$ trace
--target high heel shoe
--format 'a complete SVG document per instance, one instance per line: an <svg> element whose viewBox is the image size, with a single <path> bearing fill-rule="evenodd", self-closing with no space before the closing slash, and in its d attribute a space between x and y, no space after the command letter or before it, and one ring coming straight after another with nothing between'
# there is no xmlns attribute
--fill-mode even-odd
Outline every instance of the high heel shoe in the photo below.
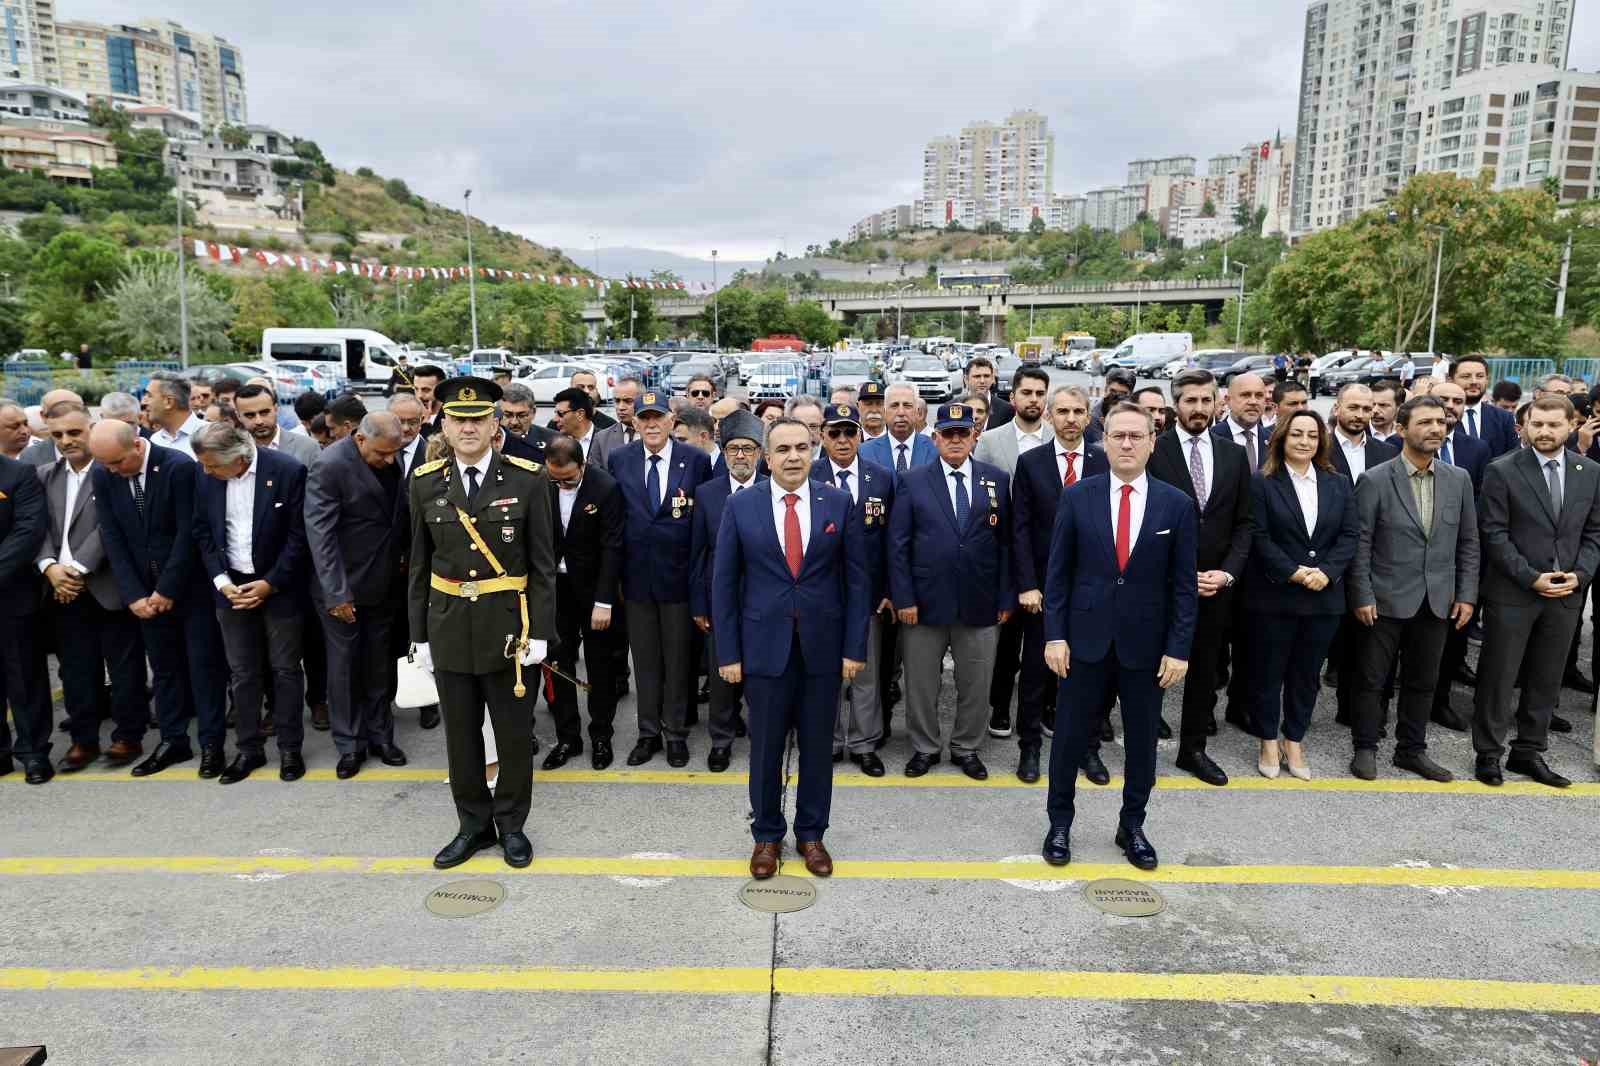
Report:
<svg viewBox="0 0 1600 1066"><path fill-rule="evenodd" d="M1309 765L1304 762L1303 748L1301 753L1302 764L1297 767L1290 762L1287 750L1285 746L1282 750L1282 767L1288 771L1294 778L1304 781L1310 781L1312 776Z"/></svg>
<svg viewBox="0 0 1600 1066"><path fill-rule="evenodd" d="M1279 776L1281 755L1269 758L1264 742L1262 751L1258 755L1258 771L1263 777L1276 780ZM1273 748L1279 747L1274 743Z"/></svg>

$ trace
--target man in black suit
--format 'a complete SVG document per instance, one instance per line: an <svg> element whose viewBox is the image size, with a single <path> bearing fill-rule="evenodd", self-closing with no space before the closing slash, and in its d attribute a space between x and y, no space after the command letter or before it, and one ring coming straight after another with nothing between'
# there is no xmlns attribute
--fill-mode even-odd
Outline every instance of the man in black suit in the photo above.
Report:
<svg viewBox="0 0 1600 1066"><path fill-rule="evenodd" d="M966 391L986 398L989 406L988 415L983 428L992 429L1010 422L1014 416L1014 410L1011 404L995 395L994 390L997 378L995 363L983 356L976 356L970 360L964 370L964 380Z"/></svg>
<svg viewBox="0 0 1600 1066"><path fill-rule="evenodd" d="M47 528L46 498L33 466L0 455L0 603L7 605L0 613L0 667L4 680L4 691L16 728L15 746L4 714L0 712L0 777L14 770L13 757L22 764L28 784L44 784L54 775L49 760L51 741L51 701L43 654L37 642L39 579L35 558Z"/></svg>
<svg viewBox="0 0 1600 1066"><path fill-rule="evenodd" d="M416 368L412 374L412 383L413 393L424 408L424 419L419 434L424 440L439 431L442 417L442 412L435 396L435 390L447 377L445 371L436 365L425 364Z"/></svg>
<svg viewBox="0 0 1600 1066"><path fill-rule="evenodd" d="M392 766L404 766L408 759L395 743L392 701L396 684L396 660L392 654L393 634L404 598L401 558L409 533L408 509L395 457L404 445L398 419L387 411L366 414L353 435L330 446L309 472L305 492L305 529L313 576L312 597L322 615L321 630L325 640L331 727L339 757L335 774L340 780L356 776L369 754Z"/></svg>
<svg viewBox="0 0 1600 1066"><path fill-rule="evenodd" d="M200 567L193 540L195 483L199 468L186 454L151 444L122 422L101 421L90 433L90 449L95 459L94 484L103 542L122 597L138 620L148 656L161 739L155 750L132 770L133 776L148 776L194 757L188 733L189 718L196 718L201 757L198 777L217 778L225 764L227 666L213 609L212 589Z"/></svg>
<svg viewBox="0 0 1600 1066"><path fill-rule="evenodd" d="M1398 451L1402 443L1396 424L1396 417L1399 406L1406 401L1406 390L1395 379L1385 379L1379 381L1371 387L1373 407L1368 433L1376 441L1393 445Z"/></svg>
<svg viewBox="0 0 1600 1066"><path fill-rule="evenodd" d="M1172 384L1176 422L1171 431L1158 436L1148 467L1150 476L1182 490L1195 505L1198 524L1196 556L1199 600L1190 671L1183 692L1180 744L1176 765L1212 786L1227 785L1227 775L1206 753L1207 736L1215 729L1216 673L1219 652L1236 618L1235 584L1243 574L1251 542L1250 468L1244 448L1209 430L1216 412L1217 388L1214 376L1207 370L1193 369L1181 372ZM1235 678L1242 681L1246 656L1234 656ZM1229 715L1248 715L1243 703L1235 707L1231 689Z"/></svg>
<svg viewBox="0 0 1600 1066"><path fill-rule="evenodd" d="M1263 422L1268 395L1264 380L1257 373L1247 373L1236 376L1229 382L1227 392L1227 416L1210 428L1215 436L1239 445L1246 453L1250 474L1258 470L1271 434Z"/></svg>
<svg viewBox="0 0 1600 1066"><path fill-rule="evenodd" d="M1445 439L1438 453L1438 461L1464 469L1470 476L1475 496L1481 488L1490 458L1489 445L1467 433L1462 423L1466 405L1466 391L1452 380L1435 383L1430 394L1443 403L1447 427ZM1452 684L1457 681L1470 686L1477 683L1476 673L1466 662L1470 629L1450 629L1440 664L1431 717L1434 723L1459 732L1470 729L1470 717L1454 708L1450 700Z"/></svg>
<svg viewBox="0 0 1600 1066"><path fill-rule="evenodd" d="M248 433L228 422L208 423L190 441L205 476L196 480L194 538L203 566L214 587L214 606L230 670L238 754L218 778L222 784L236 783L266 764L260 720L266 671L270 668L275 697L273 707L280 758L280 779L293 782L304 776L302 643L307 557L304 511L306 467L281 452L256 448Z"/></svg>
<svg viewBox="0 0 1600 1066"><path fill-rule="evenodd" d="M1026 784L1038 781L1043 734L1053 736L1058 678L1044 665L1043 586L1058 505L1064 489L1086 478L1109 473L1109 466L1103 450L1086 442L1083 435L1090 419L1088 394L1081 386L1065 385L1052 389L1046 410L1054 432L1050 444L1031 449L1019 457L1013 482L1013 556L1023 630L1017 724L1020 751L1017 775ZM1091 781L1104 786L1110 776L1099 754L1100 732L1089 735L1082 767Z"/></svg>
<svg viewBox="0 0 1600 1066"><path fill-rule="evenodd" d="M614 616L620 612L620 574L626 516L620 487L602 466L586 462L582 446L569 435L557 435L545 449L555 530L557 643L551 660L559 673L551 672L551 705L558 741L543 763L543 770L556 770L584 750L574 679L581 645L588 674L588 708L592 768L606 770L613 760L612 740L617 694L614 676Z"/></svg>
<svg viewBox="0 0 1600 1066"><path fill-rule="evenodd" d="M1571 782L1544 762L1550 721L1559 700L1561 673L1574 630L1580 626L1586 590L1600 564L1600 467L1563 447L1575 413L1570 401L1557 395L1534 400L1524 429L1531 446L1489 466L1479 501L1483 546L1488 562L1481 589L1487 610L1472 731L1478 780L1495 787L1504 783L1500 760L1514 714L1517 729L1505 769L1528 775L1542 784L1565 789ZM1514 708L1512 692L1521 671L1521 700Z"/></svg>
<svg viewBox="0 0 1600 1066"><path fill-rule="evenodd" d="M569 380L570 387L580 389L587 393L592 401L591 420L596 430L603 430L618 424L616 420L600 410L601 398L595 372L584 367L574 371Z"/></svg>
<svg viewBox="0 0 1600 1066"><path fill-rule="evenodd" d="M496 408L500 427L504 436L500 450L505 454L543 463L545 449L557 433L536 423L537 402L530 388L514 381L502 390L502 398Z"/></svg>

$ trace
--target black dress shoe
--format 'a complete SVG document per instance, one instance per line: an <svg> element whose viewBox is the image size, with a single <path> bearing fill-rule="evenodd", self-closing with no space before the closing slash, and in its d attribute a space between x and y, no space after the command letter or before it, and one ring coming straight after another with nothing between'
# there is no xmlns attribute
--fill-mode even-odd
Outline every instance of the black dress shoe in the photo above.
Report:
<svg viewBox="0 0 1600 1066"><path fill-rule="evenodd" d="M1114 841L1123 851L1132 865L1139 869L1147 871L1155 870L1158 865L1158 858L1155 850L1148 840L1142 828L1119 827Z"/></svg>
<svg viewBox="0 0 1600 1066"><path fill-rule="evenodd" d="M1099 786L1107 786L1110 781L1110 774L1098 752L1090 751L1085 753L1081 764L1081 768L1087 779L1092 783Z"/></svg>
<svg viewBox="0 0 1600 1066"><path fill-rule="evenodd" d="M1445 728L1459 732L1469 731L1471 723L1464 715L1454 709L1448 702L1434 705L1430 718L1431 722Z"/></svg>
<svg viewBox="0 0 1600 1066"><path fill-rule="evenodd" d="M845 752L842 750L832 752L832 761L835 765L843 762L845 757Z"/></svg>
<svg viewBox="0 0 1600 1066"><path fill-rule="evenodd" d="M707 761L707 767L710 772L717 773L725 772L729 767L731 760L731 747L725 746L715 746L710 749Z"/></svg>
<svg viewBox="0 0 1600 1066"><path fill-rule="evenodd" d="M866 776L877 778L885 775L886 769L879 756L874 752L868 752L861 754L849 754L850 761L858 765Z"/></svg>
<svg viewBox="0 0 1600 1066"><path fill-rule="evenodd" d="M923 776L934 766L941 762L941 756L937 754L926 754L918 752L913 754L906 764L904 772L907 777L915 778Z"/></svg>
<svg viewBox="0 0 1600 1066"><path fill-rule="evenodd" d="M531 863L532 859L531 843L525 834L519 831L504 833L501 839L506 863L513 868L525 868Z"/></svg>
<svg viewBox="0 0 1600 1066"><path fill-rule="evenodd" d="M46 758L27 762L24 767L25 773L24 782L31 785L41 785L51 780L56 773Z"/></svg>
<svg viewBox="0 0 1600 1066"><path fill-rule="evenodd" d="M14 772L15 767L13 759L10 755L0 755L0 778Z"/></svg>
<svg viewBox="0 0 1600 1066"><path fill-rule="evenodd" d="M404 752L396 744L388 743L386 744L370 744L368 748L368 755L377 757L387 766L396 767L408 765L408 759Z"/></svg>
<svg viewBox="0 0 1600 1066"><path fill-rule="evenodd" d="M1503 774L1498 756L1488 755L1479 755L1476 760L1475 777L1484 784L1493 787L1501 787L1504 782Z"/></svg>
<svg viewBox="0 0 1600 1066"><path fill-rule="evenodd" d="M1070 864L1070 830L1064 827L1051 828L1046 837L1042 849L1042 856L1048 864L1055 866L1064 866Z"/></svg>
<svg viewBox="0 0 1600 1066"><path fill-rule="evenodd" d="M1549 725L1549 731L1557 733L1571 733L1573 729L1571 722L1565 718L1557 714L1552 713Z"/></svg>
<svg viewBox="0 0 1600 1066"><path fill-rule="evenodd" d="M748 728L742 715L735 715L733 726L733 730L735 738L746 738L748 734Z"/></svg>
<svg viewBox="0 0 1600 1066"><path fill-rule="evenodd" d="M263 754L252 754L239 753L232 762L222 772L219 778L219 783L226 785L236 783L245 779L255 770L265 766L268 762Z"/></svg>
<svg viewBox="0 0 1600 1066"><path fill-rule="evenodd" d="M1017 776L1022 782L1029 784L1036 783L1040 777L1040 752L1038 748L1030 747L1023 747L1020 753Z"/></svg>
<svg viewBox="0 0 1600 1066"><path fill-rule="evenodd" d="M293 782L302 779L306 772L306 765L300 752L285 752L280 755L280 763L279 778L285 782Z"/></svg>
<svg viewBox="0 0 1600 1066"><path fill-rule="evenodd" d="M366 752L350 752L340 756L336 765L336 777L341 780L345 780L354 777L360 770L366 759Z"/></svg>
<svg viewBox="0 0 1600 1066"><path fill-rule="evenodd" d="M497 838L492 829L476 835L462 832L434 857L433 864L437 869L448 869L462 864L478 852L496 846Z"/></svg>
<svg viewBox="0 0 1600 1066"><path fill-rule="evenodd" d="M191 760L193 756L192 750L187 743L180 745L162 740L149 757L132 768L131 775L135 777L144 777L158 773L174 765Z"/></svg>
<svg viewBox="0 0 1600 1066"><path fill-rule="evenodd" d="M977 754L973 753L965 756L957 756L953 754L951 758L952 765L959 767L965 775L972 779L980 781L987 780L988 772L986 767Z"/></svg>
<svg viewBox="0 0 1600 1066"><path fill-rule="evenodd" d="M671 767L678 768L686 766L689 760L689 750L686 741L670 740L665 743L668 763Z"/></svg>
<svg viewBox="0 0 1600 1066"><path fill-rule="evenodd" d="M655 755L663 750L664 745L660 737L640 737L627 758L627 765L632 766L641 765L650 761Z"/></svg>
<svg viewBox="0 0 1600 1066"><path fill-rule="evenodd" d="M1173 736L1172 730L1164 718L1158 716L1158 739L1163 740L1170 740Z"/></svg>
<svg viewBox="0 0 1600 1066"><path fill-rule="evenodd" d="M598 770L608 769L614 758L614 753L610 741L592 741L591 762L593 769Z"/></svg>
<svg viewBox="0 0 1600 1066"><path fill-rule="evenodd" d="M1542 755L1536 754L1521 756L1513 754L1506 762L1506 770L1531 777L1538 783L1555 788L1568 788L1572 783L1569 779L1550 769Z"/></svg>
<svg viewBox="0 0 1600 1066"><path fill-rule="evenodd" d="M1392 764L1397 768L1410 771L1429 780L1441 783L1453 781L1453 774L1435 762L1424 753L1402 755L1396 753Z"/></svg>
<svg viewBox="0 0 1600 1066"><path fill-rule="evenodd" d="M421 728L428 730L436 728L440 721L440 711L437 704L424 706L420 710L419 720Z"/></svg>
<svg viewBox="0 0 1600 1066"><path fill-rule="evenodd" d="M223 772L226 760L224 748L219 747L202 749L197 777L204 779L216 778Z"/></svg>
<svg viewBox="0 0 1600 1066"><path fill-rule="evenodd" d="M1176 767L1190 773L1207 784L1220 787L1227 785L1229 779L1226 774L1208 755L1203 749L1185 749L1180 751L1176 759Z"/></svg>
<svg viewBox="0 0 1600 1066"><path fill-rule="evenodd" d="M542 769L548 771L554 770L563 766L574 757L582 754L583 749L581 744L574 745L566 742L557 742L550 751L542 765Z"/></svg>
<svg viewBox="0 0 1600 1066"><path fill-rule="evenodd" d="M1574 669L1563 677L1562 686L1583 693L1593 695L1596 691L1596 682Z"/></svg>

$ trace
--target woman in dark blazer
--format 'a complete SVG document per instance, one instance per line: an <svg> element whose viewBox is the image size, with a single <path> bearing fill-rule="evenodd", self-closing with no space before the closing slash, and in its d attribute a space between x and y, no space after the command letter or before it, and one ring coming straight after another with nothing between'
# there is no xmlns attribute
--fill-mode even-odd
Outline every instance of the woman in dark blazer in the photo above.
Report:
<svg viewBox="0 0 1600 1066"><path fill-rule="evenodd" d="M1311 774L1301 746L1314 707L1322 665L1346 607L1344 574L1355 554L1359 532L1359 517L1352 484L1331 466L1329 429L1318 414L1303 408L1276 425L1259 473L1252 481L1253 522L1252 549L1246 571L1246 601L1254 642L1255 686L1254 731L1261 743L1257 768L1264 777L1277 778L1281 765L1297 778L1309 781Z"/></svg>

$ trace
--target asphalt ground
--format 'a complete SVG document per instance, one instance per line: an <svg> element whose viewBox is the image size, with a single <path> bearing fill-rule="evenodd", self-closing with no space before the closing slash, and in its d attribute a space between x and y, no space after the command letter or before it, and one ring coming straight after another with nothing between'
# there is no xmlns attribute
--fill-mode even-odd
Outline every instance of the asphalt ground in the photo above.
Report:
<svg viewBox="0 0 1600 1066"><path fill-rule="evenodd" d="M1215 790L1174 769L1175 744L1164 741L1148 829L1163 863L1152 875L1133 870L1112 844L1120 785L1082 787L1071 867L1043 866L1044 788L1015 780L1015 740L987 740L988 782L972 782L945 763L914 782L900 773L910 752L900 731L884 751L889 776L869 780L848 762L837 766L830 846L839 867L809 910L774 918L739 903L749 852L745 741L727 774L706 773L704 725L695 731L689 768L591 771L586 755L558 772L535 774L532 868L513 872L494 851L441 875L428 862L454 831L441 731L421 731L414 712L400 712L399 740L412 764L336 781L329 735L308 733L308 778L291 786L267 769L229 788L196 779L192 763L143 781L100 767L37 788L0 778L0 1045L46 1043L53 1063L509 1063L513 1062L816 1063L1573 1063L1600 1055L1600 791L1587 698L1566 691L1562 704L1576 731L1552 737L1551 763L1579 783L1560 793L1514 777L1498 792L1474 783L1468 737L1432 727L1432 753L1460 779L1436 786L1381 763L1378 783L1348 777L1349 742L1324 694L1307 745L1314 781L1266 780L1254 773L1255 742L1225 724L1209 750L1235 780ZM1084 884L1106 876L1149 882L1166 904L1154 918L1112 918L1086 902ZM480 917L444 919L423 909L432 890L471 877L504 884L506 901ZM634 741L632 698L618 713L618 756ZM541 705L535 727L547 748L554 731ZM1116 775L1122 749L1111 743L1104 754Z"/></svg>

